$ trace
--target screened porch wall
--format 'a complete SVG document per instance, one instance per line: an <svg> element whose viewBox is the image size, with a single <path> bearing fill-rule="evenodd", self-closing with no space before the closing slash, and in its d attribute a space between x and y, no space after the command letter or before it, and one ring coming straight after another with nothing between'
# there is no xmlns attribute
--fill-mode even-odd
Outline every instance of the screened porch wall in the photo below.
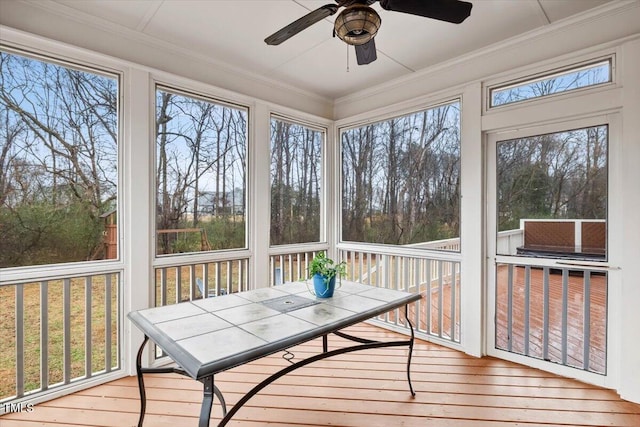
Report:
<svg viewBox="0 0 640 427"><path fill-rule="evenodd" d="M252 111L254 150L249 159L254 176L250 204L257 213L267 205L263 190L268 182L268 168L257 166L257 159L265 155L268 118L271 110L332 124L334 120L353 122L421 105L430 99L443 99L462 94L463 103L462 136L462 170L463 176L461 276L466 280L462 303L462 325L471 329L462 331L462 344L467 352L478 355L482 354L482 300L483 265L482 142L483 130L504 128L507 124L500 116L486 116L482 102L483 79L488 76L506 78L511 71L528 67L532 71L549 66L558 59L569 60L576 52L587 53L607 48L620 55L619 72L625 82L624 90L617 87L614 101L600 99L602 110L622 109L625 117L640 117L640 83L636 77L640 64L640 44L637 39L640 10L636 2L627 2L630 6L610 14L604 13L584 22L571 22L548 33L533 34L497 47L482 55L474 54L457 62L411 75L405 80L332 101L280 88L272 88L226 74L212 72L211 65L200 58L184 58L180 61L157 46L151 48L101 28L82 28L84 36L81 42L75 30L79 25L69 17L62 18L27 3L21 3L4 14L1 22L22 31L2 26L1 41L34 48L47 53L97 63L105 62L104 54L110 55L109 67L125 70L125 94L123 100L128 109L122 157L126 163L123 178L125 185L122 239L123 257L126 266L122 274L124 312L150 306L153 302L149 284L153 275L151 233L152 204L151 165L152 151L149 125L151 84L155 80L169 81L196 90L202 90L249 104ZM640 211L640 196L634 183L640 182L640 170L635 162L640 156L640 123L636 120L623 120L623 152L617 153L624 167L616 173L616 179L625 183L623 191L615 196L624 207L625 214L612 219L621 222L627 235L640 235L640 223L634 213ZM623 337L636 337L635 325L640 324L640 312L636 308L640 293L637 279L640 275L640 246L620 233L614 236L613 253L619 256L623 277L622 286L616 290L622 303L616 319ZM613 368L621 378L620 384L610 384L627 399L640 402L640 361L634 356L640 353L640 340L626 339L613 342L619 358ZM254 216L249 228L251 250L241 255L251 257L249 276L252 280L269 270L268 241L259 237L261 228L268 227L268 215ZM125 324L123 328L124 362L131 374L135 350L143 337ZM338 244L335 226L330 224L327 240L329 249L334 252ZM568 106L564 103L550 110L547 119L554 120L554 115ZM336 188L329 188L329 200L335 199ZM103 53L97 54L83 50L79 45ZM607 31L593 31L594 24ZM528 55L519 54L525 48ZM104 40L112 41L106 47Z"/></svg>

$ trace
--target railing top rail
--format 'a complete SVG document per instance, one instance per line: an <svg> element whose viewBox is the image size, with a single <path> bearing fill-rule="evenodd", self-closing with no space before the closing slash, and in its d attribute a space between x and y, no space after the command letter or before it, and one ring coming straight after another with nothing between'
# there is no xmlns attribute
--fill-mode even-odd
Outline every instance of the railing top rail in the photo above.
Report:
<svg viewBox="0 0 640 427"><path fill-rule="evenodd" d="M401 256L417 258L425 258L437 260L454 261L461 261L462 257L461 252L449 251L444 251L422 248L415 248L403 246L392 246L345 243L341 243L337 245L337 250L342 251L352 251L369 253L373 253L381 255L396 256Z"/></svg>
<svg viewBox="0 0 640 427"><path fill-rule="evenodd" d="M154 268L168 267L177 267L196 264L210 263L215 262L233 261L249 259L252 255L250 251L244 249L242 250L214 251L206 252L201 252L175 255L175 254L158 257L154 260L153 265Z"/></svg>
<svg viewBox="0 0 640 427"><path fill-rule="evenodd" d="M599 271L616 270L619 268L610 266L605 261L599 262L599 261L565 260L561 259L539 258L532 259L523 257L503 256L496 256L495 262L499 264L509 264L521 266L542 267L546 267L558 269L581 270Z"/></svg>
<svg viewBox="0 0 640 427"><path fill-rule="evenodd" d="M403 246L410 247L434 247L438 246L451 245L451 244L455 245L460 243L460 237L444 239L429 241L407 244Z"/></svg>
<svg viewBox="0 0 640 427"><path fill-rule="evenodd" d="M96 264L90 263L75 263L72 265L62 265L34 266L16 269L10 269L2 270L0 277L0 287L28 283L33 283L50 280L58 280L71 277L100 275L121 273L124 269L120 264L111 262L107 269L105 263Z"/></svg>
<svg viewBox="0 0 640 427"><path fill-rule="evenodd" d="M327 251L329 248L328 244L324 243L313 243L309 244L299 244L285 245L273 246L269 248L268 252L270 256L286 255L290 254L310 252Z"/></svg>
<svg viewBox="0 0 640 427"><path fill-rule="evenodd" d="M575 223L590 222L606 222L606 219L576 219L566 218L564 219L560 218L556 219L552 218L520 218L520 227L524 229L524 222L571 222Z"/></svg>
<svg viewBox="0 0 640 427"><path fill-rule="evenodd" d="M498 236L518 235L524 234L523 233L523 229L510 229L512 230L508 230L500 231L498 232Z"/></svg>

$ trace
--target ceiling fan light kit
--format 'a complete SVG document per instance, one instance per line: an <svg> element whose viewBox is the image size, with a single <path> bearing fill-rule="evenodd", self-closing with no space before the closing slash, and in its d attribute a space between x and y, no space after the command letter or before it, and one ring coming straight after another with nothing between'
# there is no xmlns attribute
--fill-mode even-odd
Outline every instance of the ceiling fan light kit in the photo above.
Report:
<svg viewBox="0 0 640 427"><path fill-rule="evenodd" d="M347 44L356 46L365 44L375 36L381 24L381 18L375 10L365 5L359 4L354 4L344 9L337 17L334 24L334 31L337 36Z"/></svg>

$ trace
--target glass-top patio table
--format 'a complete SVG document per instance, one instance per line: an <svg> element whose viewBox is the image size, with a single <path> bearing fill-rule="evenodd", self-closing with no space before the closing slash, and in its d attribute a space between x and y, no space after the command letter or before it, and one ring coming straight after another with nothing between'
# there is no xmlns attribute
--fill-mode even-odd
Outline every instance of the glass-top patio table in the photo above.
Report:
<svg viewBox="0 0 640 427"><path fill-rule="evenodd" d="M142 426L146 408L146 398L143 373L179 373L204 383L204 394L198 427L208 427L214 395L219 399L224 413L218 427L226 425L234 414L253 396L269 384L291 371L319 360L336 355L364 349L398 346L408 346L407 377L411 394L415 396L410 378L410 367L414 336L413 327L407 315L407 305L420 299L421 295L345 281L331 298L317 298L308 292L304 282L287 283L276 287L266 288L131 312L127 317L146 335L137 355L137 373L141 399L141 407L138 427ZM323 351L311 357L292 363L255 386L228 411L221 391L213 384L215 374L314 339L323 337ZM380 342L352 336L339 331L344 328L404 306L404 316L411 335L405 340ZM141 365L143 348L150 339L179 366L175 367L146 368ZM327 335L332 333L358 343L358 344L329 351Z"/></svg>

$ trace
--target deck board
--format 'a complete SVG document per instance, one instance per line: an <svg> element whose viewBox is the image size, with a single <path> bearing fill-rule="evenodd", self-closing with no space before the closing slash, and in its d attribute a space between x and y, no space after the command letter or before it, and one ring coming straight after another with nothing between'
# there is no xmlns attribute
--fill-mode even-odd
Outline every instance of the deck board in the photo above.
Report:
<svg viewBox="0 0 640 427"><path fill-rule="evenodd" d="M640 426L640 406L620 399L615 392L494 358L474 358L460 352L422 341L417 341L412 366L412 377L417 396L412 399L407 387L405 366L407 349L401 348L383 348L342 355L301 368L279 379L253 398L238 412L229 426L243 427L344 426L351 427L440 426L444 427L589 426ZM0 427L136 426L139 400L136 377L127 377L40 404L30 413L8 414L0 417ZM196 426L202 395L200 383L178 375L147 375L148 408L145 427ZM216 384L223 392L228 405L232 405L256 383L287 364L280 353L216 375ZM369 338L395 338L397 334L364 324L350 328L352 333ZM319 340L292 348L297 359L305 358L322 348ZM212 427L220 415L220 407L214 402ZM331 337L330 346L342 346L342 339Z"/></svg>

